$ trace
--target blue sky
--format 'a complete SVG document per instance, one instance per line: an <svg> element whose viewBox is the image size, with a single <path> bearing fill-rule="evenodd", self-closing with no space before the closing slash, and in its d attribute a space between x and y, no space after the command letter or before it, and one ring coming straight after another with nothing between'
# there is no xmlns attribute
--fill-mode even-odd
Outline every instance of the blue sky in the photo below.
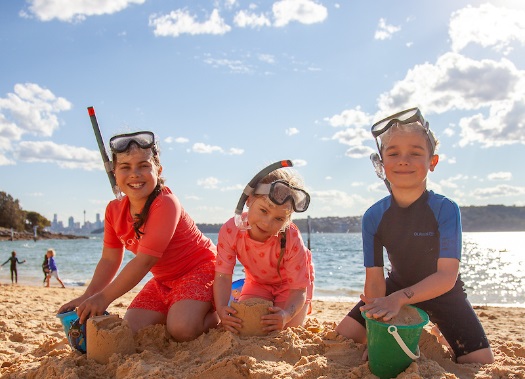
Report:
<svg viewBox="0 0 525 379"><path fill-rule="evenodd" d="M255 173L273 161L292 159L313 198L308 212L294 217L358 216L387 193L368 159L375 146L368 129L373 122L399 110L419 106L440 141L440 163L429 177L429 188L455 199L460 205L525 205L525 178L522 167L525 156L525 3L521 1L345 1L305 0L256 1L55 0L0 1L0 189L19 200L23 209L39 212L50 220L56 213L59 220L94 221L113 197L101 160L86 108L94 105L105 141L115 134L140 130L154 130L160 142L163 173L170 187L196 222L223 223L232 215L242 189Z"/></svg>

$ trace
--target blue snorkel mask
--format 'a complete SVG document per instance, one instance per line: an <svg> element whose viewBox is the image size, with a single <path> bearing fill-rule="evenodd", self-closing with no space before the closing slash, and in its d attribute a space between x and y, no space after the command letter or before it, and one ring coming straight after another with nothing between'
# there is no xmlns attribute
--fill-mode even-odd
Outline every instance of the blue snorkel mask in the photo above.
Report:
<svg viewBox="0 0 525 379"><path fill-rule="evenodd" d="M263 169L253 177L245 188L238 202L237 206L235 210L235 214L234 218L235 224L240 230L246 230L250 229L248 222L246 217L243 217L243 212L244 206L249 196L253 195L258 184L265 176L274 171L280 168L289 167L293 167L293 164L291 160L285 160L276 162L268 166Z"/></svg>

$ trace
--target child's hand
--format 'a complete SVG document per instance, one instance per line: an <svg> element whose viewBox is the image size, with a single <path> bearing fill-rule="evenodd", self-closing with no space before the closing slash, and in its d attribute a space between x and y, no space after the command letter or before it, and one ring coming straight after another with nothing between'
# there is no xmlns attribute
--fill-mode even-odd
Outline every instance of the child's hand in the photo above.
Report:
<svg viewBox="0 0 525 379"><path fill-rule="evenodd" d="M74 299L64 304L58 309L57 314L63 313L63 312L75 310L87 297L83 296Z"/></svg>
<svg viewBox="0 0 525 379"><path fill-rule="evenodd" d="M225 328L227 330L236 334L239 334L239 331L242 327L242 321L240 318L233 316L238 312L234 308L227 306L221 306L223 307L218 307L217 312L221 321L221 323Z"/></svg>
<svg viewBox="0 0 525 379"><path fill-rule="evenodd" d="M359 308L362 311L366 311L367 317L372 317L378 319L382 319L386 321L390 320L398 314L402 305L394 298L396 297L390 295L385 297L375 298L367 298L364 294L360 295L361 300L365 302L365 305Z"/></svg>
<svg viewBox="0 0 525 379"><path fill-rule="evenodd" d="M77 314L80 320L80 324L84 324L87 319L94 316L103 315L109 305L107 301L101 293L97 293L87 299L78 306L77 310Z"/></svg>
<svg viewBox="0 0 525 379"><path fill-rule="evenodd" d="M266 325L263 329L264 331L269 332L276 330L283 330L285 326L289 321L289 317L288 313L284 310L278 307L269 307L270 314L261 317L261 322Z"/></svg>

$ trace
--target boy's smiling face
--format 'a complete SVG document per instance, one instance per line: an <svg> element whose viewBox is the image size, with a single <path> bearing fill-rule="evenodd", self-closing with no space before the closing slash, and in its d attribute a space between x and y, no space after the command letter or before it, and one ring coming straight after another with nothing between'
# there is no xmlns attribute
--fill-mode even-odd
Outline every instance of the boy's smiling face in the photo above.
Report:
<svg viewBox="0 0 525 379"><path fill-rule="evenodd" d="M426 188L426 179L429 170L433 171L438 161L438 155L431 155L428 145L428 138L423 132L418 130L408 131L397 130L392 132L387 144L383 146L382 155L385 173L393 189L418 190L424 191Z"/></svg>

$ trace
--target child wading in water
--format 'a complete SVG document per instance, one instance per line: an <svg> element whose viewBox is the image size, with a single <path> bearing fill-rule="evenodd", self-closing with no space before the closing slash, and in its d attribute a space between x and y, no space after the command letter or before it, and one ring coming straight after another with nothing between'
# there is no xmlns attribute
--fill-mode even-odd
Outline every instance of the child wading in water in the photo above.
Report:
<svg viewBox="0 0 525 379"><path fill-rule="evenodd" d="M17 264L22 264L26 262L26 260L20 261L16 256L16 252L12 250L11 257L6 260L1 266L3 266L9 262L10 262L10 271L12 284L14 284L18 282L17 268Z"/></svg>
<svg viewBox="0 0 525 379"><path fill-rule="evenodd" d="M363 216L362 229L364 260L366 275L364 290L361 300L335 328L338 333L361 343L366 343L365 321L360 312L365 310L367 317L388 321L398 314L402 306L412 304L427 312L431 321L437 326L452 349L458 363L492 363L494 358L483 328L466 296L459 272L462 244L462 231L459 208L453 201L426 189L428 171L434 171L439 158L435 153L437 141L417 107L393 115L374 124L372 130L380 155L379 165L376 169L391 191L390 195L374 204ZM392 269L385 280L384 273L383 248L386 248Z"/></svg>
<svg viewBox="0 0 525 379"><path fill-rule="evenodd" d="M261 317L264 332L269 332L303 324L305 318L310 309L313 292L314 271L311 259L311 253L305 246L298 229L291 221L292 212L303 212L307 210L310 199L309 194L303 189L301 181L293 169L280 167L293 165L289 160L269 166L254 177L241 197L236 211L237 216L226 222L220 230L218 238L218 253L215 271L214 294L216 307L223 326L228 330L238 334L243 321L234 315L238 312L228 304L231 294L233 270L237 259L244 266L246 277L239 301L254 298L261 298L273 302L274 306L269 308L270 313ZM241 215L245 201L248 207L248 212Z"/></svg>

